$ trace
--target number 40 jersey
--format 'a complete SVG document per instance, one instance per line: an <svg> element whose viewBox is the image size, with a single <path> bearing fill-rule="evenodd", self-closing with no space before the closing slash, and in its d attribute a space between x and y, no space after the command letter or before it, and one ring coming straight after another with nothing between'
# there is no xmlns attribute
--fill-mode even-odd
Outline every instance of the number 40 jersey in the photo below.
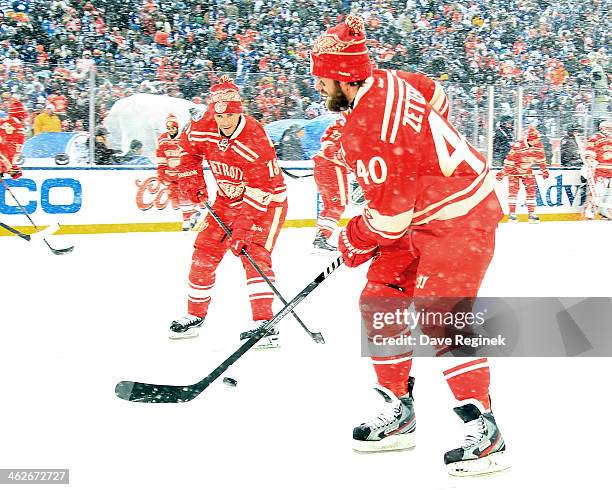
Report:
<svg viewBox="0 0 612 490"><path fill-rule="evenodd" d="M358 92L351 110L346 113L346 122L340 141L342 155L362 186L367 203L363 213L363 219L373 240L380 244L388 244L401 237L411 228L467 227L488 230L495 228L503 215L485 158L465 140L450 123L425 100L422 94L405 80L402 73L385 70L376 70Z"/></svg>

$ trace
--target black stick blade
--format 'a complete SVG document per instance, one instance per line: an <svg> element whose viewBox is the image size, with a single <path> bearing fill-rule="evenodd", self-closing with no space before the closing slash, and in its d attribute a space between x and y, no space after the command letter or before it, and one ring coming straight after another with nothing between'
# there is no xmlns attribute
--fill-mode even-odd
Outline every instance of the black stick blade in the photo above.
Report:
<svg viewBox="0 0 612 490"><path fill-rule="evenodd" d="M198 395L201 391L191 386L180 386L152 384L129 381L120 381L115 388L115 395L119 398L127 401L145 403L180 403L190 401Z"/></svg>
<svg viewBox="0 0 612 490"><path fill-rule="evenodd" d="M47 244L54 255L62 255L67 254L73 251L74 250L74 246L72 246L62 249L56 249L52 247L47 243Z"/></svg>
<svg viewBox="0 0 612 490"><path fill-rule="evenodd" d="M315 342L321 344L325 344L325 341L323 335L319 332L313 332L313 333L312 337Z"/></svg>

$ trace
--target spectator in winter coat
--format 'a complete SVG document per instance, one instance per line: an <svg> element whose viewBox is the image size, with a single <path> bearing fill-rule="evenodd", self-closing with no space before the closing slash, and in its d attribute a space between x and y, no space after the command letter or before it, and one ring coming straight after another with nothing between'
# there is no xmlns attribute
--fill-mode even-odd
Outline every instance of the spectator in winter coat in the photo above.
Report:
<svg viewBox="0 0 612 490"><path fill-rule="evenodd" d="M112 165L118 162L117 154L121 152L108 147L107 140L108 131L104 128L100 128L96 131L94 155L96 165Z"/></svg>
<svg viewBox="0 0 612 490"><path fill-rule="evenodd" d="M563 167L576 166L580 167L582 164L582 160L580 156L580 150L577 139L580 131L580 126L568 126L567 133L563 138L560 145L560 162Z"/></svg>
<svg viewBox="0 0 612 490"><path fill-rule="evenodd" d="M514 141L514 131L513 120L511 116L503 116L500 120L498 127L495 132L493 140L493 163L495 164L502 165L506 156L509 152L513 141Z"/></svg>
<svg viewBox="0 0 612 490"><path fill-rule="evenodd" d="M299 161L305 159L304 151L301 140L304 136L304 130L298 125L292 125L284 132L279 145L279 155L281 160L288 161Z"/></svg>
<svg viewBox="0 0 612 490"><path fill-rule="evenodd" d="M34 118L34 135L36 135L48 132L61 132L62 130L61 120L55 113L55 107L51 104L47 104L43 112L42 112Z"/></svg>

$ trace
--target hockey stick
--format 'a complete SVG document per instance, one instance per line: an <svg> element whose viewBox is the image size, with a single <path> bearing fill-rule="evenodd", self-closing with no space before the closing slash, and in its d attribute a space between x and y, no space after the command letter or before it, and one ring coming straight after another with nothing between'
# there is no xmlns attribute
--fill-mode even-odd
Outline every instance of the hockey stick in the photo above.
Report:
<svg viewBox="0 0 612 490"><path fill-rule="evenodd" d="M5 223L0 222L0 227L4 228L5 229L11 233L27 241L30 241L31 239L30 235L26 234L23 233L10 226L5 224Z"/></svg>
<svg viewBox="0 0 612 490"><path fill-rule="evenodd" d="M303 175L298 175L290 173L289 171L282 167L281 166L281 171L288 176L294 179L299 179L303 178L310 177L314 176L314 173L307 174Z"/></svg>
<svg viewBox="0 0 612 490"><path fill-rule="evenodd" d="M115 388L115 395L124 400L143 403L178 403L191 401L210 385L272 329L285 316L290 312L335 270L344 262L341 256L336 259L274 316L268 323L245 342L207 376L195 384L179 386L175 385L162 385L136 382L132 381L120 381Z"/></svg>
<svg viewBox="0 0 612 490"><path fill-rule="evenodd" d="M37 232L42 231L38 227L34 222L23 206L18 201L13 193L10 188L2 178L0 178L0 181L4 187L9 193L17 205L33 226ZM44 242L54 255L63 255L72 252L74 249L74 245L63 249L59 249L53 248L45 238L42 238Z"/></svg>
<svg viewBox="0 0 612 490"><path fill-rule="evenodd" d="M282 295L263 271L246 250L243 249L241 253L244 254L247 259L276 295L283 303L286 307L287 302ZM312 339L314 341L321 344L325 343L324 338L320 332L313 332L306 326L295 312L291 311L292 314L296 320ZM213 209L207 201L204 204L211 215L228 236L232 236L231 231Z"/></svg>

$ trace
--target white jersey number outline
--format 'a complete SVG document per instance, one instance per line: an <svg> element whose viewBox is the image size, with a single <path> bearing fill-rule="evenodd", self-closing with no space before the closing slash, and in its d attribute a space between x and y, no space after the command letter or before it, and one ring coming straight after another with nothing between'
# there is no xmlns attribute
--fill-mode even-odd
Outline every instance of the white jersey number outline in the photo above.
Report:
<svg viewBox="0 0 612 490"><path fill-rule="evenodd" d="M451 176L459 165L464 161L479 175L485 170L485 164L472 151L466 140L460 135L454 132L449 124L438 114L434 111L431 111L428 118L429 123L440 167L444 176L447 177ZM448 145L452 147L453 151L449 154Z"/></svg>
<svg viewBox="0 0 612 490"><path fill-rule="evenodd" d="M370 183L370 178L374 184L381 184L387 179L387 165L383 158L376 156L371 158L367 168L362 160L357 160L357 176L363 180L368 186Z"/></svg>

